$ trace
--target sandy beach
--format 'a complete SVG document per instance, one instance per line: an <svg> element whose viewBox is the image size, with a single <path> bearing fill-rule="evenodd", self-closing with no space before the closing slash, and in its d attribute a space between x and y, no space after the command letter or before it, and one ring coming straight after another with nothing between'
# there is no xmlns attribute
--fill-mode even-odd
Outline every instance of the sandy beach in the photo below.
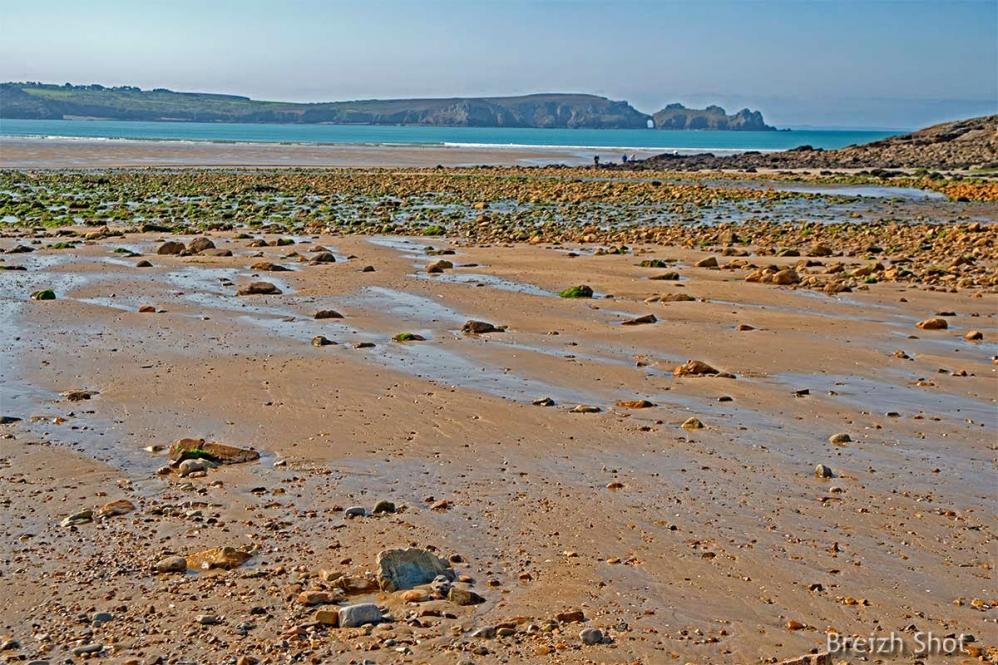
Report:
<svg viewBox="0 0 998 665"><path fill-rule="evenodd" d="M488 165L501 166L528 166L552 164L586 165L592 163L594 154L601 154L605 160L619 160L619 150L558 149L546 148L531 149L519 148L421 146L330 145L119 140L96 140L45 138L28 138L5 136L0 141L0 168L97 168L194 166L213 167L415 167ZM629 151L629 155L648 157L657 151Z"/></svg>
<svg viewBox="0 0 998 665"><path fill-rule="evenodd" d="M916 635L965 635L963 660L995 655L994 522L995 363L998 315L996 235L994 203L953 203L937 197L891 200L780 192L746 180L718 183L583 180L573 172L459 172L171 173L5 174L5 213L24 216L3 231L0 480L0 575L5 591L0 633L5 655L52 662L99 653L109 662L724 663L774 662L826 651L829 636L896 632L914 649ZM704 220L748 209L769 221L652 225L640 206L680 206ZM416 582L396 586L388 560L409 548ZM952 220L946 225L876 221L885 214L929 214ZM72 227L45 215L62 208L108 221ZM854 222L801 225L802 205L815 216L854 215ZM217 442L251 457L231 465L211 450ZM593 298L558 297L564 289L591 286ZM814 662L861 662L853 656L816 655ZM604 228L575 221L598 214ZM362 612L375 612L378 620L352 623ZM923 663L957 662L932 654Z"/></svg>

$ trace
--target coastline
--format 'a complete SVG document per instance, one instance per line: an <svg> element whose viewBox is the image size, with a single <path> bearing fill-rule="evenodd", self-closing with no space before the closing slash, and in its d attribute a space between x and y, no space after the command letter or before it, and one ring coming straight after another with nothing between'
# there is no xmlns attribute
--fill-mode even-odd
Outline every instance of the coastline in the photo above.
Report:
<svg viewBox="0 0 998 665"><path fill-rule="evenodd" d="M496 166L591 165L595 154L604 159L619 159L621 148L535 146L467 145L277 143L204 141L164 139L117 139L93 137L67 137L49 138L0 136L0 168L96 168L163 167L411 167L492 165ZM661 149L626 149L629 155L640 159L662 153Z"/></svg>

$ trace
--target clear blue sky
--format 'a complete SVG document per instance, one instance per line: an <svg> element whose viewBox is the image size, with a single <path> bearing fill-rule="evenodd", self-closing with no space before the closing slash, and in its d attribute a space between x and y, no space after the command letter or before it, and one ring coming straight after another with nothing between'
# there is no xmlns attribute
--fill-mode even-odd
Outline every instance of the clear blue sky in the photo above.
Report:
<svg viewBox="0 0 998 665"><path fill-rule="evenodd" d="M89 83L234 93L265 99L316 101L381 97L501 95L545 91L591 92L627 100L646 113L674 101L761 109L769 121L782 126L914 127L949 118L998 112L998 0L688 0L684 1L624 0L371 0L338 2L334 0L0 0L0 80Z"/></svg>

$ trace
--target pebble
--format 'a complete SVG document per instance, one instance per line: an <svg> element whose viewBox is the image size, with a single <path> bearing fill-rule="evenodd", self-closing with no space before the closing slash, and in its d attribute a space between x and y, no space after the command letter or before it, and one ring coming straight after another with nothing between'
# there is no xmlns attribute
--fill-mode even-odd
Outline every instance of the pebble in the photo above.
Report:
<svg viewBox="0 0 998 665"><path fill-rule="evenodd" d="M587 645L594 645L602 643L604 639L604 634L599 628L585 628L580 632L579 636L583 643Z"/></svg>
<svg viewBox="0 0 998 665"><path fill-rule="evenodd" d="M830 444L837 445L852 442L851 436L847 433L837 433L830 436L828 440Z"/></svg>
<svg viewBox="0 0 998 665"><path fill-rule="evenodd" d="M222 623L222 620L219 616L210 614L203 614L195 616L195 622L201 625L216 625Z"/></svg>

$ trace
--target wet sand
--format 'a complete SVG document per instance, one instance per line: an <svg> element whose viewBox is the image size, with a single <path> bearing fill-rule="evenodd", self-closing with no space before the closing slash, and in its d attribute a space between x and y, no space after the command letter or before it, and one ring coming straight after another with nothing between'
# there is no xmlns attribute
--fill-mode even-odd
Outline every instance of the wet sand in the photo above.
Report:
<svg viewBox="0 0 998 665"><path fill-rule="evenodd" d="M620 158L615 150L495 148L481 147L338 145L223 143L167 141L52 139L4 137L0 141L0 168L110 168L133 167L380 167L415 167L483 165L508 166L559 164L583 165L592 163L594 154L601 154L604 160ZM649 157L658 151L637 152L638 157Z"/></svg>
<svg viewBox="0 0 998 665"><path fill-rule="evenodd" d="M27 271L3 271L0 415L18 417L0 440L0 577L6 591L0 631L20 643L9 652L58 661L79 646L96 645L115 662L220 662L245 655L266 662L372 662L743 663L794 657L825 646L825 633L974 634L977 648L995 644L994 526L998 296L984 289L930 290L893 282L837 295L744 281L741 272L691 267L710 253L679 246L633 245L630 255L592 255L592 245L481 245L427 238L306 236L290 246L249 247L249 240L220 232L208 236L233 257L156 256L161 241L194 237L143 233L3 257ZM382 549L412 545L450 557L485 603L406 602L399 593L362 590L341 603L376 601L392 619L373 628L326 628L296 599L300 591L331 588L320 569L364 580ZM157 474L165 454L144 451L185 436L261 450L261 461L220 467L197 479ZM164 557L227 545L252 549L252 559L233 571L157 573L151 567ZM61 528L64 517L123 497L137 506L130 514ZM675 258L681 281L657 281L637 262L651 258ZM671 370L693 358L737 377L676 377ZM346 506L372 507L382 499L396 503L397 513L346 519ZM280 295L236 296L237 287L262 279L280 287ZM470 318L508 327L505 332L466 336L460 328ZM561 299L557 291L581 282L594 287L596 299ZM950 328L921 331L914 323L942 311ZM338 261L311 266L314 244L330 249ZM588 646L579 638L582 628L600 628L606 641ZM426 274L426 265L443 257L457 266L438 275ZM644 302L669 292L690 294L690 302ZM288 272L261 272L250 267L261 259L285 266ZM31 301L26 294L52 287L57 300ZM583 611L583 624L554 619L573 608ZM88 400L67 402L66 390L96 391ZM624 326L622 321L654 313L655 324ZM392 342L399 332L419 333L426 341ZM640 398L654 405L636 410L616 403ZM336 309L344 318L314 320L321 309ZM793 265L798 258L766 256L766 263ZM474 630L499 626L500 636L474 636ZM815 465L826 464L835 477L816 478ZM984 333L981 342L963 339L970 328ZM574 413L577 403L599 408L597 413ZM833 446L835 433L848 433L851 441ZM4 250L27 240L0 238ZM457 252L430 256L425 246ZM336 344L313 347L317 334ZM691 416L705 427L683 429Z"/></svg>

